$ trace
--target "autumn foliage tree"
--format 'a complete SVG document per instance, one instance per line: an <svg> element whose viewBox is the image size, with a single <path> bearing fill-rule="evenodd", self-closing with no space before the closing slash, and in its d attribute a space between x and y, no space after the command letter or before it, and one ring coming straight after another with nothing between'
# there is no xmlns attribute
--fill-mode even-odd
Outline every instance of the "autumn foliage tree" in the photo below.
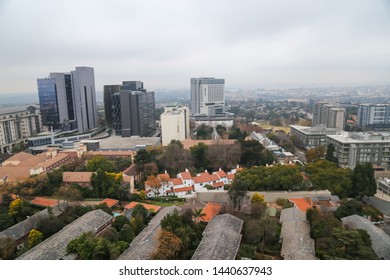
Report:
<svg viewBox="0 0 390 280"><path fill-rule="evenodd" d="M151 259L160 260L168 260L175 259L179 253L181 249L182 245L182 240L174 234L171 232L167 230L161 229L160 232L158 239L158 245L155 252L154 253L151 258Z"/></svg>
<svg viewBox="0 0 390 280"><path fill-rule="evenodd" d="M40 231L33 229L32 229L29 234L28 237L27 242L28 240L28 247L31 248L32 248L38 244L43 241L43 235Z"/></svg>

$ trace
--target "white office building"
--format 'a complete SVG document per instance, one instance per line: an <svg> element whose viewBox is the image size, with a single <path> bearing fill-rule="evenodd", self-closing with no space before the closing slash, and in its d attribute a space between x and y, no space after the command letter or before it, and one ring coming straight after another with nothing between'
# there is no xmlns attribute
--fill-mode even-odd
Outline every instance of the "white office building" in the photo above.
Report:
<svg viewBox="0 0 390 280"><path fill-rule="evenodd" d="M313 119L312 124L313 126L320 125L324 125L329 128L335 128L343 130L345 126L346 114L346 109L339 107L336 105L325 102L317 102L314 107L313 114Z"/></svg>
<svg viewBox="0 0 390 280"><path fill-rule="evenodd" d="M224 114L225 110L225 102L224 89L225 79L218 79L207 77L209 78L191 78L191 116L202 115L211 116Z"/></svg>
<svg viewBox="0 0 390 280"><path fill-rule="evenodd" d="M181 141L187 139L189 136L190 131L189 122L189 111L188 107L176 106L168 106L170 107L165 107L164 112L161 116L162 141L162 143L164 146L169 144L172 140L179 140Z"/></svg>

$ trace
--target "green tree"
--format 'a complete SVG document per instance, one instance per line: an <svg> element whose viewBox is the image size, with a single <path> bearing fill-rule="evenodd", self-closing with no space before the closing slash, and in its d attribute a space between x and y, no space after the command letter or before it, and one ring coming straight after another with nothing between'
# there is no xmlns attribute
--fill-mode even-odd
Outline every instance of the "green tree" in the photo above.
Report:
<svg viewBox="0 0 390 280"><path fill-rule="evenodd" d="M115 159L113 162L115 172L120 172L124 170L129 167L132 163L132 162L131 158L127 158L122 157Z"/></svg>
<svg viewBox="0 0 390 280"><path fill-rule="evenodd" d="M106 172L115 172L114 167L112 163L104 157L102 156L98 156L91 158L87 163L87 170L90 172L95 172L100 169L101 171Z"/></svg>
<svg viewBox="0 0 390 280"><path fill-rule="evenodd" d="M148 214L148 210L141 204L137 204L134 208L132 212L132 216L134 217L139 216L141 217L143 222L145 223L147 219Z"/></svg>
<svg viewBox="0 0 390 280"><path fill-rule="evenodd" d="M202 140L211 139L211 134L213 130L212 128L204 124L201 124L196 130L196 136L198 140Z"/></svg>
<svg viewBox="0 0 390 280"><path fill-rule="evenodd" d="M130 225L129 224L125 224L121 229L120 231L120 235L119 239L126 242L131 243L133 240L135 236L135 234Z"/></svg>
<svg viewBox="0 0 390 280"><path fill-rule="evenodd" d="M335 212L335 216L339 219L343 218L344 217L356 214L362 216L363 214L363 210L362 203L354 199L347 200L345 199L341 201L341 205L339 206Z"/></svg>
<svg viewBox="0 0 390 280"><path fill-rule="evenodd" d="M166 147L161 155L160 160L164 169L167 170L170 175L174 176L183 170L184 167L191 169L193 165L192 159L190 151L184 149L180 141L172 140L170 144Z"/></svg>
<svg viewBox="0 0 390 280"><path fill-rule="evenodd" d="M65 226L65 224L63 220L57 217L53 216L49 216L49 217L43 219L38 222L37 230L39 231L47 238L49 237L60 230Z"/></svg>
<svg viewBox="0 0 390 280"><path fill-rule="evenodd" d="M199 222L202 217L206 216L205 212L204 214L203 212L203 208L199 209L194 209L193 211L193 215L196 221Z"/></svg>
<svg viewBox="0 0 390 280"><path fill-rule="evenodd" d="M124 216L118 216L118 218L117 216L112 224L112 227L116 229L119 233L125 224L130 225L130 223L128 219Z"/></svg>
<svg viewBox="0 0 390 280"><path fill-rule="evenodd" d="M40 231L33 229L32 229L29 234L28 237L27 242L28 240L28 246L30 249L32 248L38 244L43 241L43 235Z"/></svg>
<svg viewBox="0 0 390 280"><path fill-rule="evenodd" d="M194 160L194 167L198 170L202 169L200 168L207 169L209 164L208 160L207 155L208 146L206 145L202 142L200 142L200 143L190 148L190 151L192 156Z"/></svg>
<svg viewBox="0 0 390 280"><path fill-rule="evenodd" d="M374 175L374 170L372 167L371 163L366 163L364 164L358 164L353 171L352 180L352 196L359 199L363 198L363 196L373 196L376 192L376 183Z"/></svg>
<svg viewBox="0 0 390 280"><path fill-rule="evenodd" d="M9 216L11 216L14 220L16 223L21 221L25 220L27 216L29 216L33 214L33 210L29 205L28 203L19 198L18 198L13 201L10 204L8 212Z"/></svg>
<svg viewBox="0 0 390 280"><path fill-rule="evenodd" d="M328 145L326 151L325 159L331 162L333 162L337 164L338 162L337 157L335 157L335 146L331 143L329 144Z"/></svg>
<svg viewBox="0 0 390 280"><path fill-rule="evenodd" d="M262 152L264 148L257 140L252 140L244 141L246 140L242 140L240 141L241 147L241 153L240 164L245 165L243 166L248 167L257 166L261 164Z"/></svg>

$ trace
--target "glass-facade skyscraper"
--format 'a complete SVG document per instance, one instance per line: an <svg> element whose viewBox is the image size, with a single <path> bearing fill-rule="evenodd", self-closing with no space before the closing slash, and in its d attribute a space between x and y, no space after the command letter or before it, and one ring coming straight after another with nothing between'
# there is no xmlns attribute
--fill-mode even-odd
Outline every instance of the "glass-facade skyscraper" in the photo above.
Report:
<svg viewBox="0 0 390 280"><path fill-rule="evenodd" d="M41 113L42 125L55 129L58 129L60 124L59 112L59 108L58 104L56 84L54 78L46 78L42 79L37 79L39 99L40 109Z"/></svg>

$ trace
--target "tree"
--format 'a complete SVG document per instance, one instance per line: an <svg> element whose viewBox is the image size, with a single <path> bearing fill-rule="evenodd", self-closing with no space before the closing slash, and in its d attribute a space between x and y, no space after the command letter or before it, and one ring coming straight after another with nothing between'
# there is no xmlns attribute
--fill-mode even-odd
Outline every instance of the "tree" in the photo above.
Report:
<svg viewBox="0 0 390 280"><path fill-rule="evenodd" d="M264 195L262 195L258 193L254 193L252 197L251 198L251 203L263 203L265 202Z"/></svg>
<svg viewBox="0 0 390 280"><path fill-rule="evenodd" d="M128 219L124 216L118 216L118 218L117 216L111 226L114 228L115 228L119 233L125 224L130 225L130 223Z"/></svg>
<svg viewBox="0 0 390 280"><path fill-rule="evenodd" d="M136 216L140 216L145 224L148 214L149 214L147 209L141 204L137 204L134 208L132 212L132 216L134 217Z"/></svg>
<svg viewBox="0 0 390 280"><path fill-rule="evenodd" d="M91 158L87 163L87 170L90 172L95 172L99 169L105 172L115 172L114 167L112 163L104 157L102 156L98 156Z"/></svg>
<svg viewBox="0 0 390 280"><path fill-rule="evenodd" d="M40 231L33 229L32 229L29 234L28 237L27 242L28 240L28 246L30 249L32 248L38 244L43 241L43 235Z"/></svg>
<svg viewBox="0 0 390 280"><path fill-rule="evenodd" d="M236 167L240 160L241 156L241 146L237 143L228 145L226 144L217 143L217 144L209 146L207 156L207 160L211 169L218 170L219 168L224 169L230 169Z"/></svg>
<svg viewBox="0 0 390 280"><path fill-rule="evenodd" d="M38 222L37 230L39 231L47 238L49 237L60 230L65 226L65 224L62 220L57 217L53 216L49 216L49 217L43 219Z"/></svg>
<svg viewBox="0 0 390 280"><path fill-rule="evenodd" d="M335 146L331 143L329 144L328 145L326 150L326 154L325 159L331 162L333 162L337 164L338 162L337 157L334 156L335 152Z"/></svg>
<svg viewBox="0 0 390 280"><path fill-rule="evenodd" d="M224 133L226 133L227 130L225 126L219 124L215 127L217 132L221 137Z"/></svg>
<svg viewBox="0 0 390 280"><path fill-rule="evenodd" d="M60 202L59 206L59 210L63 212L65 212L65 211L69 205L69 202L72 201L77 200L81 200L82 198L82 196L79 190L76 189L71 186L62 186L55 192L55 196L59 197L59 202Z"/></svg>
<svg viewBox="0 0 390 280"><path fill-rule="evenodd" d="M145 180L145 185L148 185L151 189L152 193L153 191L154 196L158 196L160 195L159 190L161 186L162 183L157 176L153 175L149 175L151 176L148 176L146 182Z"/></svg>
<svg viewBox="0 0 390 280"><path fill-rule="evenodd" d="M207 154L208 148L207 144L206 146L203 142L200 142L200 143L190 148L190 151L194 161L194 166L197 170L201 170L199 169L203 168L203 170L208 168L208 163L209 165Z"/></svg>
<svg viewBox="0 0 390 280"><path fill-rule="evenodd" d="M183 170L183 166L191 169L193 165L190 151L184 149L180 141L176 140L172 140L170 144L165 148L160 158L160 162L161 162L164 169L168 171L171 176L176 176L179 172Z"/></svg>
<svg viewBox="0 0 390 280"><path fill-rule="evenodd" d="M135 234L133 230L129 224L124 224L124 225L120 231L120 234L119 239L126 242L131 243L133 240L135 236Z"/></svg>
<svg viewBox="0 0 390 280"><path fill-rule="evenodd" d="M345 199L341 201L341 205L339 206L335 212L335 216L339 219L343 218L344 217L356 214L362 216L363 214L363 210L362 203L354 199L346 200Z"/></svg>
<svg viewBox="0 0 390 280"><path fill-rule="evenodd" d="M60 187L63 182L63 172L61 169L57 169L47 173L48 182L50 187L50 189L48 193L45 195L52 195L53 192Z"/></svg>
<svg viewBox="0 0 390 280"><path fill-rule="evenodd" d="M323 159L324 157L325 151L325 147L321 145L317 147L307 150L305 156L306 154L306 159L307 163L310 163L315 161L319 159Z"/></svg>
<svg viewBox="0 0 390 280"><path fill-rule="evenodd" d="M182 243L181 239L171 232L163 229L161 229L160 232L158 240L158 245L156 249L151 258L151 259L160 260L166 260L175 259L179 253L181 249L182 245Z"/></svg>
<svg viewBox="0 0 390 280"><path fill-rule="evenodd" d="M198 222L199 222L202 217L207 216L205 215L207 214L203 213L203 209L194 209L193 211L193 215L197 223Z"/></svg>
<svg viewBox="0 0 390 280"><path fill-rule="evenodd" d="M264 148L257 140L250 140L246 141L244 140L240 140L241 149L241 153L240 164L245 165L243 166L250 167L260 165L262 156L262 152Z"/></svg>
<svg viewBox="0 0 390 280"><path fill-rule="evenodd" d="M352 180L352 196L359 199L363 198L365 196L373 196L376 192L376 183L374 175L374 170L372 167L371 163L365 163L363 164L358 164L353 171Z"/></svg>
<svg viewBox="0 0 390 280"><path fill-rule="evenodd" d="M16 249L16 243L15 239L8 237L0 237L0 260L6 260L13 259Z"/></svg>
<svg viewBox="0 0 390 280"><path fill-rule="evenodd" d="M199 126L196 131L196 136L198 140L202 140L211 139L211 134L213 130L212 128L204 124L203 124Z"/></svg>
<svg viewBox="0 0 390 280"><path fill-rule="evenodd" d="M1 204L1 206L6 207L8 208L11 203L13 200L13 198L8 194L5 193L1 195L1 200L0 198Z"/></svg>
<svg viewBox="0 0 390 280"><path fill-rule="evenodd" d="M15 222L19 222L25 219L27 218L25 217L32 215L33 213L33 211L31 207L25 202L22 199L18 198L13 201L10 204L8 212L9 216L13 217L13 218Z"/></svg>
<svg viewBox="0 0 390 280"><path fill-rule="evenodd" d="M129 167L132 163L132 162L131 158L120 157L120 158L115 159L113 162L115 172L120 172L124 170Z"/></svg>
<svg viewBox="0 0 390 280"><path fill-rule="evenodd" d="M244 140L245 138L244 134L241 132L240 128L235 128L229 135L229 139L231 139Z"/></svg>

